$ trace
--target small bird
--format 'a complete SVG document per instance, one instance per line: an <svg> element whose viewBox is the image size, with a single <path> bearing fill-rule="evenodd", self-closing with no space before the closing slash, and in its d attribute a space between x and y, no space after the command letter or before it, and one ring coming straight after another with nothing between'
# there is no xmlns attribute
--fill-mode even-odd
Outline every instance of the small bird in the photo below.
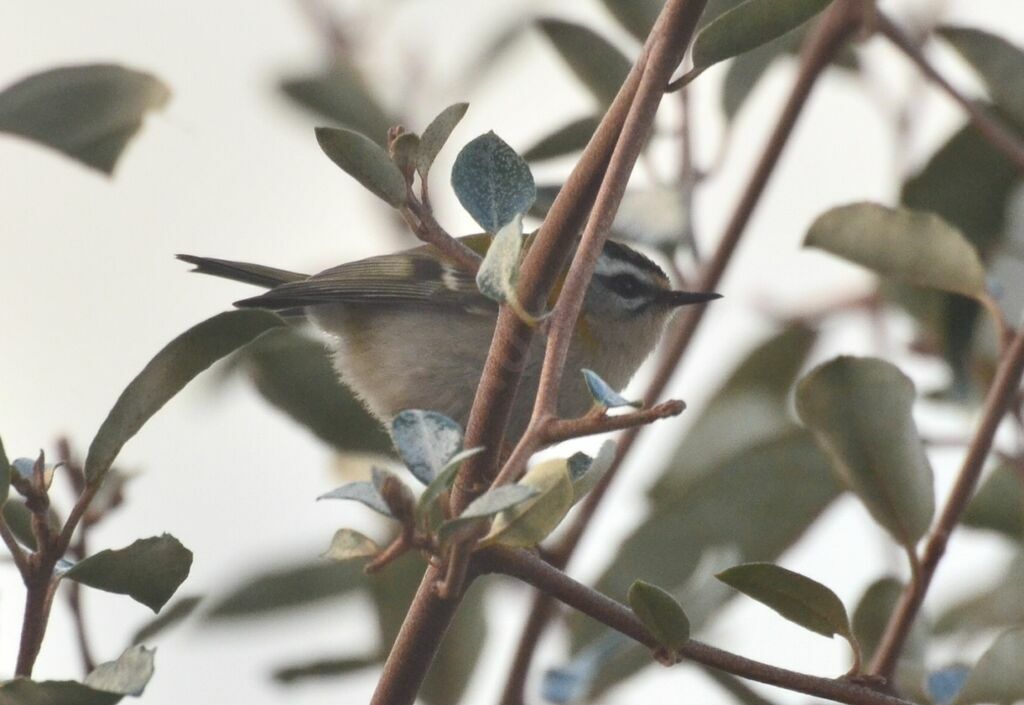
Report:
<svg viewBox="0 0 1024 705"><path fill-rule="evenodd" d="M247 263L178 254L178 258L196 266L194 271L270 288L266 293L236 302L235 306L269 309L285 314L303 314L331 338L334 365L342 380L361 398L371 413L385 423L404 409L426 409L443 413L465 427L489 349L497 318L498 305L479 292L473 277L445 259L435 247L425 246L339 265L312 276ZM703 303L720 297L716 294L675 291L661 268L641 253L618 242L607 241L597 263L569 349L567 369L559 396L559 414L567 418L583 415L594 404L579 369L591 368L615 389L623 388L657 343L665 324L678 306ZM543 359L543 337L534 336L507 432L512 441L520 437L529 422ZM461 237L460 241L482 255L491 242L490 234Z"/></svg>

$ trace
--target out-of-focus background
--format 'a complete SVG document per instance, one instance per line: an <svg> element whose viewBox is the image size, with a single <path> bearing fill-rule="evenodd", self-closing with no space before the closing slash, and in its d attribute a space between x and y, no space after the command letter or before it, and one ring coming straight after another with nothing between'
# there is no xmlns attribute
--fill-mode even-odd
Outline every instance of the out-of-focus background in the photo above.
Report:
<svg viewBox="0 0 1024 705"><path fill-rule="evenodd" d="M0 12L0 86L57 65L110 61L154 73L173 90L168 106L150 116L110 180L28 140L0 134L0 331L0 431L10 457L55 454L55 439L65 434L81 454L124 384L172 337L250 293L250 287L190 275L174 253L212 255L307 271L412 245L389 211L323 156L312 129L325 122L287 98L277 87L281 79L315 73L327 63L328 41L303 2L148 3L100 0L90 3L8 3ZM169 403L122 452L117 466L139 474L127 487L128 502L91 535L94 549L125 546L137 537L171 532L196 554L192 572L180 594L221 595L268 566L314 560L342 524L382 536L381 524L360 506L313 502L319 494L366 470L366 460L339 456L301 427L266 403L240 375L224 377L217 368ZM901 180L963 123L956 106L919 80L903 57L873 39L860 46L862 73L830 72L812 97L733 262L671 394L698 410L727 372L784 319L873 290L872 275L799 247L810 221L831 205L860 200L896 201ZM598 30L631 56L636 44L596 0L483 3L462 0L329 3L350 34L351 49L386 109L410 129L421 130L445 105L466 100L471 105L433 171L432 191L440 220L453 233L477 229L451 196L446 177L460 145L492 128L519 151L570 119L593 112L595 103L540 33L528 27L486 67L487 48L509 27L548 15L569 19ZM160 639L156 675L143 698L150 704L236 702L252 705L365 702L377 680L373 667L341 678L278 684L269 674L282 664L373 651L377 636L368 599L345 597L255 620L207 623L200 614ZM849 606L879 574L903 570L895 550L854 499L844 496L782 560L834 588ZM702 252L712 249L775 119L794 73L794 60L775 61L733 122L727 153L697 194L693 227ZM826 676L848 668L847 646L803 631L749 600L734 600L701 636L712 643L779 665ZM595 579L642 515L659 454L668 452L692 421L690 411L645 433L645 451L633 455L570 569L579 578ZM463 702L495 702L529 601L527 590L503 582L486 594L490 637ZM940 14L943 22L986 28L1024 46L1024 6L1004 0L896 1L879 3L908 25ZM992 578L1010 551L1007 546L965 530L954 537L948 566L939 573L928 603L946 605ZM608 702L732 702L695 668L649 668L606 697ZM145 607L105 592L85 591L86 616L99 660L114 658L149 614ZM696 162L707 168L719 159L726 125L718 99L724 66L703 75L691 89ZM59 598L35 676L73 679L81 675L69 612ZM0 564L0 678L13 672L23 593L14 568ZM903 352L912 329L905 315L888 318L886 349L921 388L940 388L949 373L937 361ZM842 352L878 353L876 332L866 317L852 313L830 323L811 359ZM971 95L983 95L974 74L946 47L928 46L929 57ZM930 428L969 429L976 407L941 406L923 411ZM538 653L531 694L544 667L565 663L565 637L556 629ZM959 456L955 447L934 453L939 497L947 490ZM895 134L893 115L909 94L915 95L909 144ZM571 158L535 167L539 183L567 172ZM778 702L802 702L799 696L765 689ZM652 167L671 170L674 156L663 152ZM650 371L644 368L630 390L639 393ZM673 105L667 107L663 128L673 125Z"/></svg>

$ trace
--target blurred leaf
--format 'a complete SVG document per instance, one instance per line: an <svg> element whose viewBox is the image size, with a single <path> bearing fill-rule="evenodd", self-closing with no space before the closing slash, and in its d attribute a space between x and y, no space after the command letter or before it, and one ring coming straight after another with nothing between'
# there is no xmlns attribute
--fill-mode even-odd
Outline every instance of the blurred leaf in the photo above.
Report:
<svg viewBox="0 0 1024 705"><path fill-rule="evenodd" d="M283 684L290 684L304 680L342 676L380 664L380 657L374 656L372 657L358 657L327 659L299 663L276 668L273 673L273 680Z"/></svg>
<svg viewBox="0 0 1024 705"><path fill-rule="evenodd" d="M101 481L125 443L139 431L149 418L196 376L216 361L248 343L268 330L285 325L281 318L267 311L253 310L237 310L219 314L196 325L173 340L156 355L123 391L101 426L90 446L85 463L85 475L89 483L96 484Z"/></svg>
<svg viewBox="0 0 1024 705"><path fill-rule="evenodd" d="M456 158L451 175L451 184L461 205L487 232L495 234L516 217L527 212L536 197L536 187L528 164L506 143L492 131L474 139L464 146Z"/></svg>
<svg viewBox="0 0 1024 705"><path fill-rule="evenodd" d="M9 494L11 466L5 451L2 440L0 438L0 507L5 502Z"/></svg>
<svg viewBox="0 0 1024 705"><path fill-rule="evenodd" d="M273 330L243 348L241 355L257 389L266 400L314 433L320 439L339 450L391 455L394 451L390 438L378 420L371 416L352 391L341 382L329 358L329 353L322 343L303 334L289 326Z"/></svg>
<svg viewBox="0 0 1024 705"><path fill-rule="evenodd" d="M33 551L37 550L37 543L32 528L32 514L25 505L24 500L16 497L2 505L2 509L4 520L17 540L29 549ZM58 535L60 531L59 525L57 531Z"/></svg>
<svg viewBox="0 0 1024 705"><path fill-rule="evenodd" d="M261 617L267 612L297 607L328 598L340 596L366 586L367 580L360 565L352 562L333 563L318 561L282 567L275 566L242 582L240 586L215 603L207 615L210 620L222 620L226 618Z"/></svg>
<svg viewBox="0 0 1024 705"><path fill-rule="evenodd" d="M765 698L759 693L752 689L744 680L729 673L712 668L701 666L702 672L730 695L740 705L776 705L771 701Z"/></svg>
<svg viewBox="0 0 1024 705"><path fill-rule="evenodd" d="M516 547L529 547L537 544L555 529L572 506L574 495L573 486L568 471L568 462L564 459L553 459L539 463L528 470L518 483L534 490L538 493L533 498L499 514L494 520L491 532L481 541Z"/></svg>
<svg viewBox="0 0 1024 705"><path fill-rule="evenodd" d="M938 29L937 34L950 43L979 74L993 100L1008 112L1018 124L1024 125L1024 51L998 35L972 28L947 26Z"/></svg>
<svg viewBox="0 0 1024 705"><path fill-rule="evenodd" d="M459 424L446 416L437 412L409 409L401 412L395 416L391 423L391 437L403 461L413 475L425 485L429 485L461 449L463 433Z"/></svg>
<svg viewBox="0 0 1024 705"><path fill-rule="evenodd" d="M1001 634L993 644L981 657L971 672L957 698L957 703L964 705L972 705L976 703L997 703L1001 705L1010 705L1024 699L1024 669L1020 668L1024 660L1024 627L1018 627Z"/></svg>
<svg viewBox="0 0 1024 705"><path fill-rule="evenodd" d="M354 559L372 557L380 551L380 547L372 540L363 534L352 529L342 528L335 532L328 550L320 556L338 562Z"/></svg>
<svg viewBox="0 0 1024 705"><path fill-rule="evenodd" d="M902 282L939 289L972 297L982 296L985 292L985 272L976 250L958 230L934 214L893 208L870 203L859 203L833 208L822 215L810 226L804 245L822 249Z"/></svg>
<svg viewBox="0 0 1024 705"><path fill-rule="evenodd" d="M937 705L951 705L955 702L967 679L971 670L968 666L961 664L954 664L929 673L925 681L925 689L931 702Z"/></svg>
<svg viewBox="0 0 1024 705"><path fill-rule="evenodd" d="M537 20L537 26L552 44L575 75L591 92L602 106L610 106L630 70L632 62L604 38L584 26L555 19L549 18Z"/></svg>
<svg viewBox="0 0 1024 705"><path fill-rule="evenodd" d="M476 284L481 293L491 299L500 303L510 303L517 308L516 289L520 263L520 258L524 242L521 217L515 216L512 221L500 229L493 239L484 257L476 276Z"/></svg>
<svg viewBox="0 0 1024 705"><path fill-rule="evenodd" d="M645 42L664 4L664 0L602 0L603 4L616 20L640 42Z"/></svg>
<svg viewBox="0 0 1024 705"><path fill-rule="evenodd" d="M405 178L383 147L358 132L345 129L318 127L315 132L318 143L323 151L334 163L368 190L395 208L404 206L407 196L407 188Z"/></svg>
<svg viewBox="0 0 1024 705"><path fill-rule="evenodd" d="M158 537L137 540L127 547L119 550L103 550L84 559L73 566L63 577L94 588L119 594L126 594L156 612L162 608L189 574L193 557L192 552L187 549L173 536L165 534Z"/></svg>
<svg viewBox="0 0 1024 705"><path fill-rule="evenodd" d="M969 526L997 531L1016 541L1024 541L1024 476L1010 465L1002 465L993 469L971 500L963 516L963 523Z"/></svg>
<svg viewBox="0 0 1024 705"><path fill-rule="evenodd" d="M181 597L155 617L138 629L131 639L131 644L136 645L146 642L181 622L194 612L202 600L202 596Z"/></svg>
<svg viewBox="0 0 1024 705"><path fill-rule="evenodd" d="M1021 588L1024 583L1024 554L1018 553L995 583L979 592L952 605L938 620L935 626L935 633L947 634L953 631L971 633L983 630L1024 624L1024 592Z"/></svg>
<svg viewBox="0 0 1024 705"><path fill-rule="evenodd" d="M120 694L104 692L73 681L49 681L37 682L22 678L16 678L0 685L0 705L112 705L121 701L124 696Z"/></svg>
<svg viewBox="0 0 1024 705"><path fill-rule="evenodd" d="M858 603L852 618L853 633L861 647L863 657L866 662L873 658L891 616L904 589L903 583L893 577L885 577L877 580L868 587ZM900 659L921 662L927 637L927 629L923 620L919 617L914 623Z"/></svg>
<svg viewBox="0 0 1024 705"><path fill-rule="evenodd" d="M319 73L286 79L281 82L280 89L291 99L322 117L366 136L381 146L386 145L388 128L393 122L379 104L354 65L338 62Z"/></svg>
<svg viewBox="0 0 1024 705"><path fill-rule="evenodd" d="M630 401L626 399L619 394L595 372L585 368L581 370L589 392L596 403L606 408L615 408L625 406L640 408L643 402L635 401Z"/></svg>
<svg viewBox="0 0 1024 705"><path fill-rule="evenodd" d="M692 51L693 68L690 72L695 75L716 63L749 51L783 35L805 23L823 10L832 0L749 0L723 13L703 28L695 38Z"/></svg>
<svg viewBox="0 0 1024 705"><path fill-rule="evenodd" d="M648 630L662 646L673 651L677 650L689 640L690 632L690 623L682 608L672 595L656 586L637 579L629 589L627 599L632 610Z"/></svg>
<svg viewBox="0 0 1024 705"><path fill-rule="evenodd" d="M420 139L419 158L417 167L422 179L425 179L434 161L455 128L465 114L469 107L469 103L456 103L443 110L428 126L424 131Z"/></svg>
<svg viewBox="0 0 1024 705"><path fill-rule="evenodd" d="M0 92L0 130L28 138L57 150L85 165L110 175L126 145L141 127L146 113L164 107L170 97L169 87L153 75L114 65L97 64L56 68L29 76Z"/></svg>
<svg viewBox="0 0 1024 705"><path fill-rule="evenodd" d="M852 634L845 608L836 594L826 586L808 577L773 564L760 562L739 565L717 574L718 579L771 608L785 618L809 630L827 637L839 635L852 642Z"/></svg>
<svg viewBox="0 0 1024 705"><path fill-rule="evenodd" d="M792 50L794 45L798 45L803 33L798 28L756 48L735 57L728 66L723 80L721 98L722 108L727 120L731 122L738 114L743 104L775 60Z"/></svg>
<svg viewBox="0 0 1024 705"><path fill-rule="evenodd" d="M927 530L931 522L935 504L932 471L912 415L915 394L914 385L897 367L881 359L841 356L816 368L800 381L796 395L798 413L832 461L833 469L861 499L876 521L888 530L899 543L910 550Z"/></svg>
<svg viewBox="0 0 1024 705"><path fill-rule="evenodd" d="M89 687L101 691L140 697L153 674L155 650L147 649L140 645L129 647L116 661L101 663L85 677L84 684Z"/></svg>
<svg viewBox="0 0 1024 705"><path fill-rule="evenodd" d="M522 158L528 162L542 161L556 158L579 152L588 144L600 121L600 116L588 116L571 121L544 137L523 153Z"/></svg>
<svg viewBox="0 0 1024 705"><path fill-rule="evenodd" d="M574 490L574 503L578 502L596 486L607 472L615 460L617 449L615 441L609 439L604 441L594 459L586 458L585 466L574 472L572 458L569 459L570 475Z"/></svg>

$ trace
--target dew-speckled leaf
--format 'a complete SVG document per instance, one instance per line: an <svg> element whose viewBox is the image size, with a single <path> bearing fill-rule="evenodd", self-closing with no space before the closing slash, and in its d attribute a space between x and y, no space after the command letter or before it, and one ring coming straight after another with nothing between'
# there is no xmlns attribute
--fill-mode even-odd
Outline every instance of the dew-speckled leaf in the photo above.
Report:
<svg viewBox="0 0 1024 705"><path fill-rule="evenodd" d="M469 103L456 103L446 108L436 116L423 132L420 141L417 167L422 179L426 177L434 161L453 131L465 114L469 107Z"/></svg>
<svg viewBox="0 0 1024 705"><path fill-rule="evenodd" d="M830 458L834 470L860 498L877 522L887 529L900 545L912 548L930 526L935 504L932 470L912 415L915 393L914 385L897 367L881 359L841 356L814 369L798 384L796 396L798 414Z"/></svg>
<svg viewBox="0 0 1024 705"><path fill-rule="evenodd" d="M2 440L0 438L0 507L5 502L9 494L11 466L5 451Z"/></svg>
<svg viewBox="0 0 1024 705"><path fill-rule="evenodd" d="M588 389L592 397L597 404L606 408L615 408L624 406L639 407L643 404L638 401L631 401L624 398L618 393L594 371L585 368L581 370Z"/></svg>
<svg viewBox="0 0 1024 705"><path fill-rule="evenodd" d="M160 614L147 622L137 630L131 639L131 645L136 645L148 642L165 631L179 624L192 614L202 601L202 596L193 595L177 599L169 606L162 610Z"/></svg>
<svg viewBox="0 0 1024 705"><path fill-rule="evenodd" d="M328 549L320 557L339 562L360 558L368 558L374 556L380 551L380 547L372 539L357 531L347 528L342 528L335 533Z"/></svg>
<svg viewBox="0 0 1024 705"><path fill-rule="evenodd" d="M976 250L957 229L935 214L865 202L836 207L823 214L810 226L804 245L819 248L903 283L934 288L977 298L985 293L985 272Z"/></svg>
<svg viewBox="0 0 1024 705"><path fill-rule="evenodd" d="M997 531L1018 542L1024 542L1024 477L1010 465L1000 465L993 469L972 498L963 516L963 523L969 526Z"/></svg>
<svg viewBox="0 0 1024 705"><path fill-rule="evenodd" d="M311 74L287 78L281 81L280 88L285 95L303 107L334 123L365 135L381 146L386 144L388 128L393 122L368 88L358 69L350 64L338 62L323 71Z"/></svg>
<svg viewBox="0 0 1024 705"><path fill-rule="evenodd" d="M395 416L391 423L391 437L400 456L412 474L425 485L429 485L461 449L463 433L458 423L444 415L437 412L418 410L404 410Z"/></svg>
<svg viewBox="0 0 1024 705"><path fill-rule="evenodd" d="M450 538L471 524L517 506L537 496L540 492L537 488L521 484L505 485L490 489L472 501L458 517L442 524L438 531L438 540L443 544Z"/></svg>
<svg viewBox="0 0 1024 705"><path fill-rule="evenodd" d="M512 221L500 229L494 237L476 275L477 286L482 294L499 303L512 302L516 300L515 288L518 277L521 255L524 241L521 217L515 216Z"/></svg>
<svg viewBox="0 0 1024 705"><path fill-rule="evenodd" d="M969 667L963 664L953 664L936 670L929 673L925 679L924 687L930 702L936 705L953 705L967 680L971 671Z"/></svg>
<svg viewBox="0 0 1024 705"><path fill-rule="evenodd" d="M586 146L601 120L598 116L588 116L571 121L545 136L524 152L522 158L528 162L537 162L556 158L579 152Z"/></svg>
<svg viewBox="0 0 1024 705"><path fill-rule="evenodd" d="M357 481L343 485L318 497L318 500L330 499L335 500L350 500L358 502L378 513L387 517L393 517L392 512L382 497L376 484L370 481Z"/></svg>
<svg viewBox="0 0 1024 705"><path fill-rule="evenodd" d="M827 637L838 635L851 639L852 633L845 608L836 594L829 588L811 578L771 563L749 563L733 567L716 575L718 579L771 608L785 618L809 630Z"/></svg>
<svg viewBox="0 0 1024 705"><path fill-rule="evenodd" d="M153 75L115 65L96 64L55 68L25 78L0 92L0 131L18 135L53 148L84 164L107 174L112 174L119 158L128 143L141 127L148 112L162 108L170 98L169 87Z"/></svg>
<svg viewBox="0 0 1024 705"><path fill-rule="evenodd" d="M173 340L156 355L123 391L101 426L89 448L85 464L85 476L90 483L98 483L109 469L124 444L138 432L149 418L196 376L218 360L245 345L260 335L274 328L286 325L282 319L273 313L257 310L239 310L219 314L196 325Z"/></svg>
<svg viewBox="0 0 1024 705"><path fill-rule="evenodd" d="M695 39L692 50L693 72L699 72L717 63L756 48L782 36L803 24L825 9L832 0L748 0L722 14L702 29Z"/></svg>
<svg viewBox="0 0 1024 705"><path fill-rule="evenodd" d="M490 533L481 541L516 547L529 547L537 544L555 529L572 506L574 495L573 485L568 472L568 462L564 459L553 459L536 464L518 483L535 490L537 494L530 499L500 514L495 518Z"/></svg>
<svg viewBox="0 0 1024 705"><path fill-rule="evenodd" d="M358 563L352 562L336 563L317 560L312 562L284 566L272 564L263 571L240 581L239 585L226 595L217 600L206 616L209 620L218 621L226 619L253 618L264 618L266 613L303 606L329 598L337 597L366 586L367 579ZM315 552L310 548L309 555Z"/></svg>
<svg viewBox="0 0 1024 705"><path fill-rule="evenodd" d="M617 448L615 441L608 439L602 443L597 454L592 459L588 458L585 467L581 468L580 472L572 472L572 458L570 458L570 473L574 491L574 502L578 502L597 485L610 468L615 459Z"/></svg>
<svg viewBox="0 0 1024 705"><path fill-rule="evenodd" d="M1024 591L1021 586L1024 585L1024 553L1018 552L1014 558L995 580L991 582L987 581L980 591L973 593L949 607L937 620L934 628L936 633L945 635L954 632L965 634L973 634L983 630L1002 628L1013 625L1024 625Z"/></svg>
<svg viewBox="0 0 1024 705"><path fill-rule="evenodd" d="M951 44L978 73L994 102L1009 113L1018 125L1024 125L1024 50L996 34L973 28L948 26L939 28L936 34Z"/></svg>
<svg viewBox="0 0 1024 705"><path fill-rule="evenodd" d="M960 705L973 705L977 703L996 703L1000 705L1011 705L1024 699L1024 627L1016 627L1000 635L988 650L984 652L968 677L956 701Z"/></svg>
<svg viewBox="0 0 1024 705"><path fill-rule="evenodd" d="M683 609L671 594L656 586L637 579L630 588L627 595L628 602L632 610L660 644L669 650L677 650L689 640L690 630L690 623Z"/></svg>
<svg viewBox="0 0 1024 705"><path fill-rule="evenodd" d="M538 20L537 25L578 79L587 87L602 106L610 105L629 72L632 62L620 51L607 40L593 31L581 25L552 18Z"/></svg>
<svg viewBox="0 0 1024 705"><path fill-rule="evenodd" d="M317 127L315 131L317 141L322 150L334 163L368 190L395 208L403 207L407 197L407 188L405 179L398 167L393 163L384 148L367 137L357 132L342 128Z"/></svg>
<svg viewBox="0 0 1024 705"><path fill-rule="evenodd" d="M495 234L517 216L528 212L536 197L536 186L528 165L507 143L491 131L474 139L464 146L458 155L452 169L451 184L461 205L485 231Z"/></svg>
<svg viewBox="0 0 1024 705"><path fill-rule="evenodd" d="M618 22L638 40L644 43L664 4L664 0L602 0L602 3Z"/></svg>
<svg viewBox="0 0 1024 705"><path fill-rule="evenodd" d="M84 685L98 690L139 697L153 675L155 650L136 645L129 648L116 660L99 664L84 679Z"/></svg>
<svg viewBox="0 0 1024 705"><path fill-rule="evenodd" d="M158 613L188 576L194 555L169 533L160 536L137 540L122 550L103 550L80 561L65 573L64 577L94 588L119 594L126 594Z"/></svg>

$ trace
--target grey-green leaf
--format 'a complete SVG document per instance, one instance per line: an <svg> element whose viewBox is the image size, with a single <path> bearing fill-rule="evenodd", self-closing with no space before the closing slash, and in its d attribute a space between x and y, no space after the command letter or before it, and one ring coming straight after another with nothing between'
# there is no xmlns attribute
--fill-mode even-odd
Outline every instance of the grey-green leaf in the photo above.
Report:
<svg viewBox="0 0 1024 705"><path fill-rule="evenodd" d="M360 532L347 528L342 528L336 532L327 551L320 556L338 562L361 558L368 558L374 556L380 551L380 547L372 540Z"/></svg>
<svg viewBox="0 0 1024 705"><path fill-rule="evenodd" d="M811 578L770 563L748 563L731 568L718 574L718 579L771 608L787 619L813 632L829 637L837 634L848 639L853 638L845 607L832 590Z"/></svg>
<svg viewBox="0 0 1024 705"><path fill-rule="evenodd" d="M158 613L189 574L192 562L192 552L187 549L173 536L164 534L158 537L137 540L128 547L118 550L104 550L86 558L74 565L64 576L85 585L109 592L128 595Z"/></svg>
<svg viewBox="0 0 1024 705"><path fill-rule="evenodd" d="M626 399L619 394L595 372L585 368L581 370L588 389L595 402L600 405L606 408L615 408L625 406L637 407L641 406L641 402L637 401L630 401Z"/></svg>
<svg viewBox="0 0 1024 705"><path fill-rule="evenodd" d="M677 601L665 590L638 579L628 590L628 600L630 607L644 625L661 645L670 650L677 650L689 640L690 630L690 623L684 611Z"/></svg>
<svg viewBox="0 0 1024 705"><path fill-rule="evenodd" d="M997 531L1018 542L1024 541L1024 479L1016 469L1009 465L1000 465L993 469L971 500L963 516L963 523L969 526Z"/></svg>
<svg viewBox="0 0 1024 705"><path fill-rule="evenodd" d="M518 483L538 491L535 496L501 513L495 518L490 533L482 541L517 547L526 547L536 545L555 529L572 506L575 492L568 471L568 460L557 458L539 463L529 470Z"/></svg>
<svg viewBox="0 0 1024 705"><path fill-rule="evenodd" d="M481 452L483 447L464 450L452 457L445 468L440 472L436 476L425 489L418 499L415 512L417 523L422 525L427 522L436 503L443 494L451 488L463 461L468 458Z"/></svg>
<svg viewBox="0 0 1024 705"><path fill-rule="evenodd" d="M629 31L640 43L645 41L659 14L664 4L664 0L601 0L605 7L625 29Z"/></svg>
<svg viewBox="0 0 1024 705"><path fill-rule="evenodd" d="M380 658L374 655L367 657L349 657L320 659L309 662L303 662L276 667L273 672L273 678L277 683L287 684L320 678L335 678L368 668L379 664Z"/></svg>
<svg viewBox="0 0 1024 705"><path fill-rule="evenodd" d="M533 487L517 484L500 486L489 490L475 499L468 505L460 516L442 524L438 531L438 539L442 544L471 524L483 519L490 517L523 503L539 494L539 490Z"/></svg>
<svg viewBox="0 0 1024 705"><path fill-rule="evenodd" d="M1010 705L1024 699L1024 670L1021 666L1024 662L1024 627L1018 627L1002 633L992 645L981 657L969 676L957 699L958 705L973 705L977 703L997 703L1001 705Z"/></svg>
<svg viewBox="0 0 1024 705"><path fill-rule="evenodd" d="M338 166L372 193L394 207L399 208L405 204L407 196L407 188L405 179L398 167L393 163L385 149L367 137L357 132L342 128L317 127L315 131L317 141L324 153Z"/></svg>
<svg viewBox="0 0 1024 705"><path fill-rule="evenodd" d="M238 587L217 602L207 615L210 620L221 620L227 618L263 617L264 613L303 606L326 599L343 595L366 586L367 580L360 565L354 562L336 563L318 560L314 562L282 567L277 565L247 579Z"/></svg>
<svg viewBox="0 0 1024 705"><path fill-rule="evenodd" d="M318 500L328 499L356 501L381 514L388 517L394 517L375 484L367 480L348 483L318 497Z"/></svg>
<svg viewBox="0 0 1024 705"><path fill-rule="evenodd" d="M830 458L833 469L860 498L877 521L890 532L901 545L911 549L928 529L934 510L933 473L912 415L915 393L914 385L897 367L881 359L841 356L812 370L798 385L796 397L798 414Z"/></svg>
<svg viewBox="0 0 1024 705"><path fill-rule="evenodd" d="M512 148L492 131L478 137L468 143L458 154L452 169L451 182L459 201L465 209L487 232L495 234L517 216L528 212L536 197L536 186L528 165Z"/></svg>
<svg viewBox="0 0 1024 705"><path fill-rule="evenodd" d="M461 449L463 433L459 424L446 416L437 412L410 409L398 413L391 423L391 437L400 456L412 474L425 485L429 485Z"/></svg>
<svg viewBox="0 0 1024 705"><path fill-rule="evenodd" d="M961 634L973 634L985 629L1002 628L1011 625L1024 625L1024 592L1021 588L1024 583L1024 553L1018 552L993 583L984 587L979 591L954 604L941 615L935 626L935 632L939 634L948 634L955 631Z"/></svg>
<svg viewBox="0 0 1024 705"><path fill-rule="evenodd" d="M903 208L894 208L872 203L856 203L834 208L821 215L811 226L805 240L805 246L817 247L901 282L938 289L977 298L985 294L985 272L976 250L959 231L937 215Z"/></svg>
<svg viewBox="0 0 1024 705"><path fill-rule="evenodd" d="M131 645L137 645L149 641L165 631L180 623L193 613L202 600L202 596L188 596L177 599L174 603L162 610L160 614L147 622L137 630L131 639Z"/></svg>
<svg viewBox="0 0 1024 705"><path fill-rule="evenodd" d="M516 284L518 277L523 242L522 219L516 215L512 221L500 229L494 237L484 257L476 276L476 284L481 293L499 303L516 302Z"/></svg>
<svg viewBox="0 0 1024 705"><path fill-rule="evenodd" d="M575 75L591 92L602 106L610 105L629 72L632 62L608 41L591 30L580 25L555 19L541 19L536 25L552 44Z"/></svg>
<svg viewBox="0 0 1024 705"><path fill-rule="evenodd" d="M357 67L351 64L338 61L323 71L308 75L284 79L280 85L281 90L291 99L305 108L330 121L365 135L381 146L386 144L388 128L393 122L368 88Z"/></svg>
<svg viewBox="0 0 1024 705"><path fill-rule="evenodd" d="M417 168L422 178L425 179L434 161L455 128L465 114L469 107L469 103L456 103L446 108L438 115L434 119L423 132L420 141Z"/></svg>
<svg viewBox="0 0 1024 705"><path fill-rule="evenodd" d="M125 443L137 433L149 418L196 376L215 362L271 329L285 325L281 318L269 312L256 310L238 310L217 315L195 326L176 338L158 353L123 391L101 426L89 448L85 464L85 476L92 485L101 481Z"/></svg>
<svg viewBox="0 0 1024 705"><path fill-rule="evenodd" d="M1024 51L1002 37L979 29L960 27L943 27L936 31L938 35L950 43L978 73L995 103L1007 111L1018 125L1024 125Z"/></svg>
<svg viewBox="0 0 1024 705"><path fill-rule="evenodd" d="M587 116L570 122L544 137L523 153L523 158L528 162L542 161L556 158L579 152L588 144L600 121L599 116Z"/></svg>
<svg viewBox="0 0 1024 705"><path fill-rule="evenodd" d="M88 166L111 175L127 143L141 128L146 113L163 107L171 97L169 88L153 75L114 65L97 64L56 68L27 77L0 92L0 130L21 136L51 147Z"/></svg>
<svg viewBox="0 0 1024 705"><path fill-rule="evenodd" d="M0 705L113 705L121 701L124 695L100 691L74 681L47 681L37 682L22 678L16 678L0 685Z"/></svg>
<svg viewBox="0 0 1024 705"><path fill-rule="evenodd" d="M153 674L155 650L136 645L129 648L115 661L101 663L84 678L84 685L102 691L140 697Z"/></svg>

